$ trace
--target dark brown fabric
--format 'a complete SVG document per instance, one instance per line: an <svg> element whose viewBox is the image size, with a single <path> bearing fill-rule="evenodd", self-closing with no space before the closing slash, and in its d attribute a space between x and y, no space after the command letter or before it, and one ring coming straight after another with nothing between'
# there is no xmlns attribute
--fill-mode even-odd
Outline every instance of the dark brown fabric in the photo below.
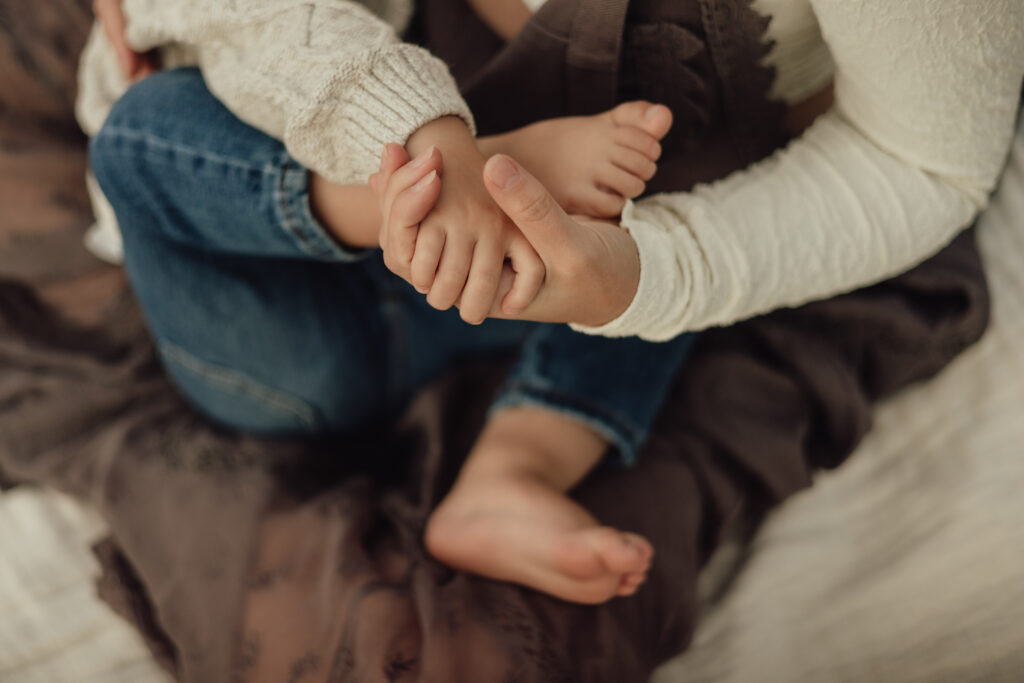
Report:
<svg viewBox="0 0 1024 683"><path fill-rule="evenodd" d="M877 398L934 373L981 334L987 317L987 292L971 232L907 275L860 292L708 333L674 386L638 467L627 472L596 471L574 493L601 521L645 534L659 550L650 578L637 596L595 607L568 605L530 591L452 572L425 556L420 539L424 518L446 490L475 435L503 368L492 365L466 366L423 393L389 435L373 442L304 444L252 439L215 430L185 407L162 374L135 307L111 272L84 258L78 238L87 218L81 191L82 140L64 134L70 112L58 106L60 124L34 125L35 114L2 118L0 140L17 140L21 146L0 148L0 189L6 201L0 218L0 472L11 480L54 485L96 505L110 525L111 539L98 550L106 570L100 592L148 637L160 659L183 681L205 683L232 681L643 682L656 665L686 647L695 624L697 572L727 525L757 514L808 484L814 469L841 464L870 425L870 406ZM678 67L677 149L713 142L734 166L776 143L777 106L735 110L763 97L768 75L753 66L763 24L741 0L653 1L629 5L621 60L599 60L619 97L647 96L666 86L643 65L654 62ZM499 47L489 35L472 31L458 23L462 45ZM38 43L7 32L0 47L31 52ZM39 291L90 326L72 323L39 301ZM690 183L699 166L683 158L676 180ZM82 21L65 24L67 45L80 44ZM464 51L464 77L489 59ZM49 77L22 60L23 82ZM556 17L562 0L554 0L534 21ZM557 110L540 109L537 117L575 111L560 98ZM534 72L538 93L561 88ZM0 18L9 23L14 0L0 0ZM527 52L549 49L538 38ZM585 12L583 0L563 6ZM50 101L33 95L25 107Z"/></svg>
<svg viewBox="0 0 1024 683"><path fill-rule="evenodd" d="M540 119L601 113L621 101L643 99L667 105L674 112L674 127L663 141L664 152L657 175L648 183L648 192L688 190L696 183L714 180L766 156L785 141L782 131L783 106L766 98L773 79L772 70L758 66L770 47L761 40L769 20L749 9L747 0L690 0L678 3L661 0L561 0L546 3L530 20L515 41L506 46L486 29L463 0L421 0L417 39L450 65L476 118L479 131L485 135L514 129Z"/></svg>

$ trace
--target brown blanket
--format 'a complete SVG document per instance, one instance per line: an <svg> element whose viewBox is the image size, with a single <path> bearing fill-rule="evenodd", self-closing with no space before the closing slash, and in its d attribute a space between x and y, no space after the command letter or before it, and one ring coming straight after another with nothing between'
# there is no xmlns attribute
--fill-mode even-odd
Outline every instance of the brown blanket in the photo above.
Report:
<svg viewBox="0 0 1024 683"><path fill-rule="evenodd" d="M576 497L602 521L647 535L659 551L648 582L637 596L594 607L573 606L523 589L449 571L424 554L420 538L424 519L450 483L476 432L503 368L491 365L466 366L422 393L387 438L316 444L259 440L216 431L186 407L159 369L140 318L115 269L99 266L80 251L80 235L89 215L81 184L83 145L69 123L72 56L80 46L89 15L78 0L64 0L28 11L13 0L0 0L0 77L21 89L0 94L0 479L53 485L95 505L110 524L110 540L97 549L105 568L100 592L147 636L155 652L182 681L419 681L638 682L687 645L694 626L697 572L729 523L751 519L809 483L814 469L841 464L870 425L870 405L879 397L937 371L983 332L989 300L970 231L930 261L898 279L849 295L709 332L676 383L638 467L628 472L597 471L576 490ZM588 76L616 97L646 95L641 59L660 59L677 66L683 52L687 101L676 103L679 150L712 140L718 157L740 166L771 137L735 109L751 91L763 97L764 74L752 66L760 36L745 1L636 2L616 16L614 1L553 3L534 19L554 24L598 10L625 23L613 43L587 42L606 57L595 62L573 51L573 65L597 65ZM428 2L420 38L431 45L432 37ZM662 5L690 8L681 16L656 15ZM576 111L568 95L557 113ZM715 135L687 134L705 124ZM371 470L351 471L356 463L373 463ZM719 26L746 27L724 36ZM668 59L656 46L673 44ZM603 106L600 97L582 107Z"/></svg>

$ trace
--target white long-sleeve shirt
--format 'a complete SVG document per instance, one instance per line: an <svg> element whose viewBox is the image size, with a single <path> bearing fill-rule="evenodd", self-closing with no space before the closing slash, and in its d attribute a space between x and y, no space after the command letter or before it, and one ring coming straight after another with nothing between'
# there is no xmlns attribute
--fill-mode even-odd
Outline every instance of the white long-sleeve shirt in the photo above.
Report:
<svg viewBox="0 0 1024 683"><path fill-rule="evenodd" d="M836 106L782 152L741 172L689 192L660 194L626 206L621 223L636 239L641 265L639 288L628 310L605 326L580 330L612 336L637 335L655 341L852 290L907 270L936 252L972 220L993 188L1009 145L1024 72L1024 0L755 0L754 9L773 15L768 37L777 41L769 59L777 69L775 94L792 104L834 77ZM409 0L379 0L359 4L345 0L124 0L128 42L140 50L164 46L171 64L199 63L213 92L240 118L282 141L300 162L337 182L362 182L375 168L384 142L401 142L423 123L448 113L472 120L443 64L421 49L401 43L396 36L409 16ZM87 131L94 133L125 86L108 45L97 31L83 55L79 117Z"/></svg>
<svg viewBox="0 0 1024 683"><path fill-rule="evenodd" d="M603 327L576 329L611 336L635 335L655 341L853 290L904 272L937 252L972 221L993 189L1010 145L1024 71L1024 0L759 0L754 8L794 12L813 9L819 43L826 46L832 59L821 67L834 70L835 106L782 152L724 179L687 192L662 194L628 205L621 220L637 242L641 266L639 287L628 310ZM792 51L782 42L774 52L784 99L823 72L807 63L817 44L803 32L804 49ZM801 68L808 76L802 81L790 75Z"/></svg>

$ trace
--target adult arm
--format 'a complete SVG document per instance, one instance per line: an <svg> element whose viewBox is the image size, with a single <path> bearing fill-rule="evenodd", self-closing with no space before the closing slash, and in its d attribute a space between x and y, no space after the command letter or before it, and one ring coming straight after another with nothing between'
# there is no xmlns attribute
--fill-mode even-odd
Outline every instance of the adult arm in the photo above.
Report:
<svg viewBox="0 0 1024 683"><path fill-rule="evenodd" d="M423 49L400 41L395 32L409 17L390 16L383 20L358 3L342 0L234 0L225 3L202 0L123 0L127 44L141 52L168 45L178 45L201 69L211 91L239 118L282 141L297 160L333 182L360 184L377 168L381 151L387 142L402 142L428 122L450 115L459 116L472 128L472 118L445 64ZM97 45L91 68L101 73L83 74L85 80L114 80L109 71L116 63ZM389 8L404 8L404 3L390 3Z"/></svg>
<svg viewBox="0 0 1024 683"><path fill-rule="evenodd" d="M782 152L726 179L685 193L662 194L628 206L621 220L636 242L640 259L639 280L631 304L609 323L596 327L575 326L582 331L613 336L637 335L650 340L665 340L685 331L727 324L771 310L843 293L896 275L933 255L967 225L986 202L1000 172L1011 139L1024 69L1024 5L1017 0L811 0L836 65L836 106Z"/></svg>

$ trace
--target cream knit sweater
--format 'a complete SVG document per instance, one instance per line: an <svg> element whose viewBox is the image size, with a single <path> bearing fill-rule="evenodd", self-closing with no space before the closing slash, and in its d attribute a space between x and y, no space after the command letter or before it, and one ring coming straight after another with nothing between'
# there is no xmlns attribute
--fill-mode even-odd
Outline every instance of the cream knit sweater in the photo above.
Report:
<svg viewBox="0 0 1024 683"><path fill-rule="evenodd" d="M239 118L282 142L299 162L338 183L363 184L378 167L381 151L387 142L404 143L410 134L425 123L445 115L459 115L472 126L472 117L444 63L420 47L401 42L397 36L412 14L409 0L368 0L362 3L340 0L123 0L127 43L140 51L163 47L164 66L199 65L210 90ZM97 132L115 100L128 88L102 30L95 26L82 58L77 116L89 135Z"/></svg>
<svg viewBox="0 0 1024 683"><path fill-rule="evenodd" d="M628 204L621 221L637 242L641 266L639 289L627 311L606 326L579 330L612 336L635 335L654 341L855 289L905 271L937 251L968 224L986 202L1008 150L1024 72L1024 0L755 0L754 7L775 17L768 31L777 44L770 57L778 68L777 95L793 102L813 79L835 72L836 106L783 152L723 180L685 193L664 194ZM141 50L165 46L166 63L198 63L212 91L240 118L282 141L299 161L336 182L361 183L375 169L384 142L403 142L420 124L451 113L473 121L445 66L423 50L397 40L409 16L409 0L379 0L358 4L344 0L124 0L128 43ZM102 34L95 31L82 60L79 117L87 132L94 133L125 86Z"/></svg>

